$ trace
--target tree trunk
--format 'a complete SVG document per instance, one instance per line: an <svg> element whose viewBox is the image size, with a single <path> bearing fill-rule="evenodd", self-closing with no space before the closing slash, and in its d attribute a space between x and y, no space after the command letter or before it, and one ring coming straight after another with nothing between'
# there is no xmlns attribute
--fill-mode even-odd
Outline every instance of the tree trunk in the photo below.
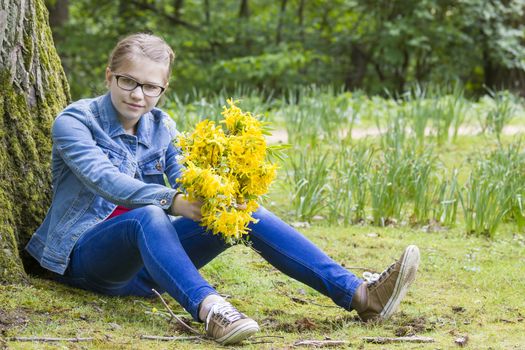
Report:
<svg viewBox="0 0 525 350"><path fill-rule="evenodd" d="M204 0L204 8L205 20L205 24L209 26L210 24L210 7L209 0Z"/></svg>
<svg viewBox="0 0 525 350"><path fill-rule="evenodd" d="M304 33L304 16L305 0L300 0L299 3L297 11L298 22L299 26L299 36L300 42L304 44L305 40Z"/></svg>
<svg viewBox="0 0 525 350"><path fill-rule="evenodd" d="M57 0L51 3L47 1L46 5L49 12L49 23L52 31L53 37L54 42L60 47L60 43L64 41L64 35L63 26L68 22L69 18L69 0Z"/></svg>
<svg viewBox="0 0 525 350"><path fill-rule="evenodd" d="M239 10L239 18L248 18L250 15L248 0L241 0L241 2Z"/></svg>
<svg viewBox="0 0 525 350"><path fill-rule="evenodd" d="M0 88L2 92L0 96L0 283L24 281L26 275L19 252L43 219L49 205L51 193L49 165L51 150L50 128L54 117L69 101L69 88L54 45L48 21L48 13L42 0L0 0Z"/></svg>
<svg viewBox="0 0 525 350"><path fill-rule="evenodd" d="M368 56L362 48L356 43L351 43L351 49L350 62L351 66L346 76L345 83L345 90L355 90L361 88L363 80L366 74L368 62Z"/></svg>
<svg viewBox="0 0 525 350"><path fill-rule="evenodd" d="M184 3L184 0L175 0L174 3L174 10L175 8L174 14L175 18L180 19L181 17L182 8Z"/></svg>
<svg viewBox="0 0 525 350"><path fill-rule="evenodd" d="M53 31L56 28L61 28L68 21L69 17L69 0L56 0L55 2L51 3L47 6L49 13L49 23Z"/></svg>
<svg viewBox="0 0 525 350"><path fill-rule="evenodd" d="M287 0L281 0L281 5L278 19L278 23L276 31L276 45L279 45L281 41L282 37L282 30L286 12Z"/></svg>

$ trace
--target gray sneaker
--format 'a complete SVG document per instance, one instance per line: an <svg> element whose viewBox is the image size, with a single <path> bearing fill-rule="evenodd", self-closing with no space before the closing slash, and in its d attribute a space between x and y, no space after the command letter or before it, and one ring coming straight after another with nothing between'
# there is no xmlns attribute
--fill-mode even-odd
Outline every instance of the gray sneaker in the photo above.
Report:
<svg viewBox="0 0 525 350"><path fill-rule="evenodd" d="M420 255L418 247L414 245L410 245L405 250L399 259L387 269L380 274L368 274L364 275L366 282L367 296L366 301L366 305L357 311L360 317L364 321L378 321L388 319L395 312L401 301L405 296L410 286L415 279L420 260Z"/></svg>
<svg viewBox="0 0 525 350"><path fill-rule="evenodd" d="M256 333L259 329L257 322L241 313L228 302L220 302L213 305L208 314L205 323L206 335L222 345L226 345L238 343Z"/></svg>

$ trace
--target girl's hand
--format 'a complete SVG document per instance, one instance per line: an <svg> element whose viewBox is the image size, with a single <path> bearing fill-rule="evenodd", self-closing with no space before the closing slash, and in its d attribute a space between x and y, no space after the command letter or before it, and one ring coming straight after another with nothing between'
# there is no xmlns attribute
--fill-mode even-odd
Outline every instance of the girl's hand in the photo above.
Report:
<svg viewBox="0 0 525 350"><path fill-rule="evenodd" d="M237 204L234 206L236 209L243 210L247 209L247 204L244 202Z"/></svg>
<svg viewBox="0 0 525 350"><path fill-rule="evenodd" d="M194 221L199 221L202 219L201 208L203 203L199 201L191 201L187 200L186 196L180 193L175 196L172 204L170 210L173 215L179 216L183 216L190 219Z"/></svg>

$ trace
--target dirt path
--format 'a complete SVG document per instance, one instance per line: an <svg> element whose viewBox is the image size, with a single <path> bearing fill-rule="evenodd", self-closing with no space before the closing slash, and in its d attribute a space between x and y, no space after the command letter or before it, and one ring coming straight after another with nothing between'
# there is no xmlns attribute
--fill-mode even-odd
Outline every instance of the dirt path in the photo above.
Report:
<svg viewBox="0 0 525 350"><path fill-rule="evenodd" d="M288 142L288 135L286 129L277 129L272 132L272 135L266 137L269 144L286 143ZM352 134L353 138L358 139L364 138L370 136L376 136L380 135L380 131L375 127L368 128L359 128L353 129ZM525 133L525 125L510 125L504 127L502 131L503 135L514 135L518 134ZM458 131L458 135L475 135L481 133L481 128L476 126L467 126L463 127L460 127Z"/></svg>

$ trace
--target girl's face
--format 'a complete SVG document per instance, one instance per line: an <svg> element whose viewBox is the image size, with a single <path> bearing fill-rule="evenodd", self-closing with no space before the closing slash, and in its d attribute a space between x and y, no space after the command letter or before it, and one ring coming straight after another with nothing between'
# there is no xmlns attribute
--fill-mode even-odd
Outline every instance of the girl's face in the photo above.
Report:
<svg viewBox="0 0 525 350"><path fill-rule="evenodd" d="M107 68L106 71L106 80L110 90L112 103L117 111L119 119L126 130L135 126L142 115L152 110L156 105L168 83L167 81L168 71L168 64L154 61L144 56L135 55L132 59L127 61L118 68L118 71L114 72ZM156 87L162 88L159 96L153 96L159 91Z"/></svg>

